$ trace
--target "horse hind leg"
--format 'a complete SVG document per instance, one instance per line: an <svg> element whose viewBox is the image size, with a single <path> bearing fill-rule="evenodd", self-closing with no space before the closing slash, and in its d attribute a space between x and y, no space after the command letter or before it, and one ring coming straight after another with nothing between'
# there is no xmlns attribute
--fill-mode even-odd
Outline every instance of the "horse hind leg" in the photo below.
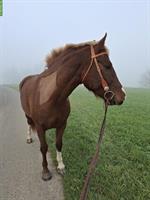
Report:
<svg viewBox="0 0 150 200"><path fill-rule="evenodd" d="M33 142L31 135L31 125L28 125L27 136L27 140L25 141L29 144Z"/></svg>
<svg viewBox="0 0 150 200"><path fill-rule="evenodd" d="M32 143L33 141L33 140L31 136L31 132L34 126L34 124L31 118L26 115L28 125L27 136L27 140L26 140L28 144Z"/></svg>

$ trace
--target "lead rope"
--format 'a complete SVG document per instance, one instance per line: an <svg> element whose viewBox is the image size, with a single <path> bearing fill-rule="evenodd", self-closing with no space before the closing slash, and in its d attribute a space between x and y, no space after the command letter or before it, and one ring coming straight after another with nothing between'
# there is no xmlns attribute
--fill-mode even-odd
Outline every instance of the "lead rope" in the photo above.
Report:
<svg viewBox="0 0 150 200"><path fill-rule="evenodd" d="M87 198L89 187L90 180L92 176L95 169L97 163L100 150L100 145L102 142L103 137L105 128L106 121L106 117L108 108L108 101L106 101L105 104L105 110L103 119L100 130L99 135L98 141L96 147L95 154L93 156L91 161L89 165L88 172L85 178L83 187L80 194L80 199L78 200L86 200Z"/></svg>

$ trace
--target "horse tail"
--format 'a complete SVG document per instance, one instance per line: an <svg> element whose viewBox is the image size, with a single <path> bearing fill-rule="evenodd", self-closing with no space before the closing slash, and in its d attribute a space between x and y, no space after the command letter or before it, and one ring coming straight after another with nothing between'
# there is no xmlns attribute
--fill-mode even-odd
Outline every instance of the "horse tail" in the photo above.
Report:
<svg viewBox="0 0 150 200"><path fill-rule="evenodd" d="M20 92L26 80L34 76L32 75L26 77L20 82L19 86L19 90Z"/></svg>
<svg viewBox="0 0 150 200"><path fill-rule="evenodd" d="M21 91L23 85L26 79L26 77L20 82L19 87L19 91Z"/></svg>

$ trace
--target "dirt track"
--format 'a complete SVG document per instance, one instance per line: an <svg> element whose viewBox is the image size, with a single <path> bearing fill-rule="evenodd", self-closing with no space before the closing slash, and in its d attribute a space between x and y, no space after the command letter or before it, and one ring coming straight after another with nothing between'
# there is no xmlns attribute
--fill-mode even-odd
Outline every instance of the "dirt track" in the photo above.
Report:
<svg viewBox="0 0 150 200"><path fill-rule="evenodd" d="M52 179L48 182L44 182L41 178L41 155L39 149L39 144L38 139L34 136L34 144L26 144L26 136L27 126L25 118L20 106L19 96L18 92L12 89L5 87L0 86L0 200L63 200L63 190L61 177L57 173L50 159L49 160L49 165L53 175ZM48 155L49 159L51 157Z"/></svg>

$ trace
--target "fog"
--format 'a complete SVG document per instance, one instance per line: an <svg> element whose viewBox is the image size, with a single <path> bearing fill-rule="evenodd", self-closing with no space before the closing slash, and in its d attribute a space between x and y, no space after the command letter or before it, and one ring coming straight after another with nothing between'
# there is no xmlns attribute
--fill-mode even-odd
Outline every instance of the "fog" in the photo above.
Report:
<svg viewBox="0 0 150 200"><path fill-rule="evenodd" d="M150 1L145 0L137 1L83 1L51 1L35 0L30 1L4 0L3 15L0 19L0 84L11 84L18 83L24 77L29 74L33 74L40 73L44 68L46 55L54 48L60 47L67 43L78 43L93 40L99 40L107 32L108 34L106 44L110 51L110 58L119 78L124 86L129 87L141 87L140 82L142 74L146 72L150 67L150 36L149 32L150 22Z"/></svg>

